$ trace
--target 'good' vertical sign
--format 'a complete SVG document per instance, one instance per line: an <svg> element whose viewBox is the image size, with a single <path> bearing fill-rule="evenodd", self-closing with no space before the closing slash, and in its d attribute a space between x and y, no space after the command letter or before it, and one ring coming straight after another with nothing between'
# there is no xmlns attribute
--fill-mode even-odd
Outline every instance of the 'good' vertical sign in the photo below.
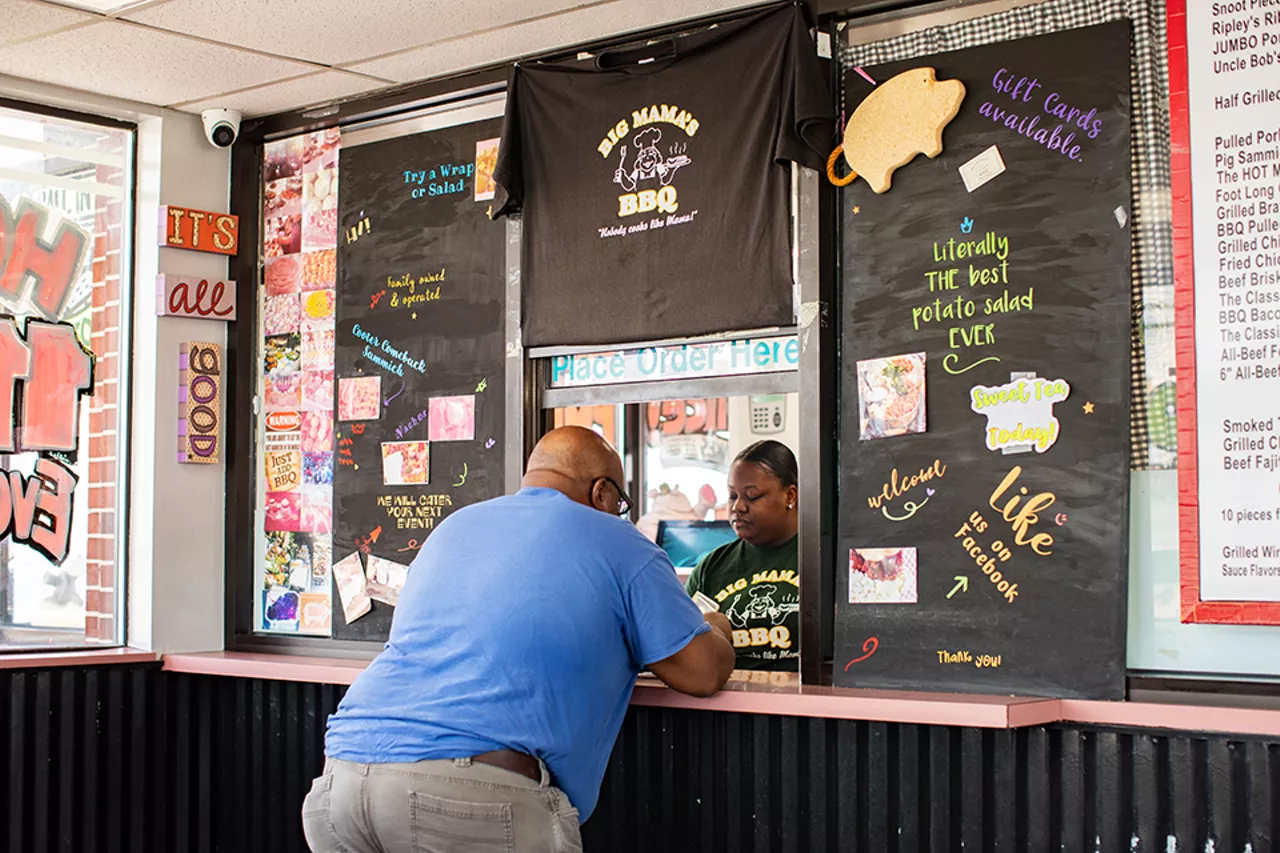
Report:
<svg viewBox="0 0 1280 853"><path fill-rule="evenodd" d="M179 368L179 382L178 463L216 464L219 460L221 431L220 426L221 398L221 347L214 343L188 342L180 345Z"/></svg>

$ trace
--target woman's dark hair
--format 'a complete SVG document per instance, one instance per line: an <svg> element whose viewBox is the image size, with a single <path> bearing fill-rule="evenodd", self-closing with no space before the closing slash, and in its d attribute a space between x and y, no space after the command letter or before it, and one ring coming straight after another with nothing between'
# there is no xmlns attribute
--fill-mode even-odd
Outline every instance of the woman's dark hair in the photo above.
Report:
<svg viewBox="0 0 1280 853"><path fill-rule="evenodd" d="M733 461L754 464L769 472L781 482L784 488L798 485L798 468L795 456L787 446L777 441L765 439L747 446L736 455Z"/></svg>

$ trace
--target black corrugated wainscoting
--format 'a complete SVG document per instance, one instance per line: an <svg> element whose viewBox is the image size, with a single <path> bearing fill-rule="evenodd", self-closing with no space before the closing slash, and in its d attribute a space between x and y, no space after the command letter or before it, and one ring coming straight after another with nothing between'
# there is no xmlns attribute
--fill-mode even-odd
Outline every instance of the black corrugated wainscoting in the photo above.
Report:
<svg viewBox="0 0 1280 853"><path fill-rule="evenodd" d="M628 717L603 786L599 809L584 829L585 849L602 853L709 851L741 853L1028 850L1270 852L1280 787L1275 783L1280 741L1056 727L1001 731L636 708ZM324 721L343 692L329 685L179 675L161 672L156 665L0 671L0 851L22 853L110 851L304 853L298 809L311 779L321 768Z"/></svg>

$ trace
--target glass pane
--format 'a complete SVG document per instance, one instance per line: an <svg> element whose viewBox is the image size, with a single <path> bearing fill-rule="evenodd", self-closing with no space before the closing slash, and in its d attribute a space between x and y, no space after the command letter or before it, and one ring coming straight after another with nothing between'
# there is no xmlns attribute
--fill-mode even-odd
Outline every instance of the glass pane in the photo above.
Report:
<svg viewBox="0 0 1280 853"><path fill-rule="evenodd" d="M661 521L720 521L726 524L698 529L698 538L672 558L682 579L691 570L698 556L734 536L728 528L727 477L732 459L745 447L764 438L780 441L795 453L798 447L798 395L792 393L719 398L670 400L640 404L643 412L644 450L642 472L644 511L636 525L648 538L658 541ZM691 559L676 559L681 554Z"/></svg>
<svg viewBox="0 0 1280 853"><path fill-rule="evenodd" d="M126 469L119 405L127 396L120 357L130 311L120 285L130 272L133 131L0 108L0 215L15 236L0 262L0 379L10 382L0 393L0 461L9 488L0 488L0 516L13 519L0 546L0 648L115 643L123 641L117 585L121 581L118 561L119 477ZM35 503L30 524L20 509Z"/></svg>

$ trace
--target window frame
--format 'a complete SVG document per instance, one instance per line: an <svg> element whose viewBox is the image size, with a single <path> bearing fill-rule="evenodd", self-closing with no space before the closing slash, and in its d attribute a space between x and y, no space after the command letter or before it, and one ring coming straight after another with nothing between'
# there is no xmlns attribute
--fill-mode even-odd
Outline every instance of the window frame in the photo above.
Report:
<svg viewBox="0 0 1280 853"><path fill-rule="evenodd" d="M234 419L228 410L225 442L227 497L224 644L229 651L319 655L347 659L371 659L384 647L385 641L267 633L255 630L254 597L259 578L256 554L259 453L255 438L259 418L257 397L259 345L258 286L262 266L261 243L264 182L262 168L264 146L269 142L335 126L345 135L360 134L365 137L354 144L368 144L489 119L475 115L505 101L505 80L463 89L450 89L439 96L418 101L398 110L364 112L345 121L294 126L240 141L232 148L230 212L240 215L240 246L253 248L232 258L229 274L236 282L238 304L249 307L227 337L226 356L229 405L238 407ZM506 391L509 406L512 392L512 359L508 348ZM517 376L515 393L522 393L523 381ZM508 279L508 301L514 288ZM504 475L511 460L504 460ZM508 264L512 257L508 241Z"/></svg>
<svg viewBox="0 0 1280 853"><path fill-rule="evenodd" d="M124 151L125 180L122 184L122 205L120 246L118 347L116 353L116 385L115 494L113 537L113 605L114 635L112 640L92 642L87 631L80 643L41 643L24 646L0 645L0 656L62 652L91 652L127 646L128 639L129 597L129 535L132 512L130 483L132 455L135 281L136 270L139 130L138 122L0 96L0 108L47 118L128 132L130 140ZM15 627L0 624L10 636L44 637L50 632L43 629ZM77 454L88 453L92 433L80 433ZM77 498L87 502L90 483L87 479L76 487L83 490ZM95 366L101 356L92 350L91 341L81 341L93 354ZM83 395L78 402L87 408L89 403ZM92 264L92 245L86 262ZM80 506L82 512L90 511L88 506Z"/></svg>

